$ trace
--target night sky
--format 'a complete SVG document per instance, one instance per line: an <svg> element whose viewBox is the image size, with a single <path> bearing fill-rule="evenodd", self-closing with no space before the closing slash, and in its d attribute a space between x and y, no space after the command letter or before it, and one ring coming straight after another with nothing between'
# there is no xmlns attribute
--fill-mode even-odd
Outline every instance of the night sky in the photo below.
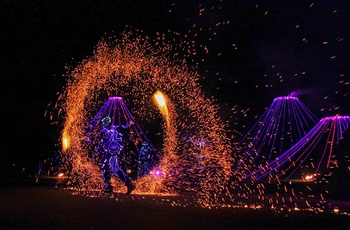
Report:
<svg viewBox="0 0 350 230"><path fill-rule="evenodd" d="M234 116L241 125L253 123L275 97L288 95L294 91L302 102L315 114L320 118L337 114L350 115L350 67L350 2L345 0L303 1L286 0L274 1L219 0L203 1L169 1L165 0L143 1L120 0L72 1L5 0L0 2L1 38L1 126L2 134L0 162L4 164L14 161L31 168L41 160L52 155L59 147L59 137L62 127L62 119L55 117L51 120L49 116L44 116L45 112L56 114L51 105L57 100L57 92L62 92L65 82L66 66L75 66L92 53L99 40L104 36L119 36L124 30L142 29L142 34L154 38L160 34L177 32L187 40L193 40L198 50L197 55L188 58L189 63L197 66L205 94L209 97L214 96L221 107L221 112L226 119L231 116L231 109L235 106L247 112L248 116L244 118L242 114ZM204 46L210 50L207 54L202 50Z"/></svg>

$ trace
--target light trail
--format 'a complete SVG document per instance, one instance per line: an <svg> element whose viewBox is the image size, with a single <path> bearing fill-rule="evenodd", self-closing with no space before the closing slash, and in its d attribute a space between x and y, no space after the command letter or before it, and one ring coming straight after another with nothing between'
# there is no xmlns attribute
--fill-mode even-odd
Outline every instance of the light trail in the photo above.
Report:
<svg viewBox="0 0 350 230"><path fill-rule="evenodd" d="M286 174L289 176L304 163L305 160L310 157L315 147L320 144L321 139L324 135L328 133L325 146L323 151L322 156L318 163L317 167L313 174L317 174L319 171L324 158L327 157L326 167L329 167L330 158L333 152L333 143L339 143L339 141L342 137L342 133L347 130L350 124L350 116L334 116L332 117L327 117L320 120L315 127L308 132L305 136L292 147L287 151L274 160L255 171L246 175L246 179L251 178L254 180L259 180L271 174L271 173L276 174L276 178ZM286 173L293 168L295 170L290 174Z"/></svg>
<svg viewBox="0 0 350 230"><path fill-rule="evenodd" d="M274 99L272 103L251 129L249 131L235 147L238 160L234 169L243 175L256 170L260 167L277 158L296 143L298 141L302 139L305 135L314 125L318 120L297 97L287 96L283 97L279 97Z"/></svg>

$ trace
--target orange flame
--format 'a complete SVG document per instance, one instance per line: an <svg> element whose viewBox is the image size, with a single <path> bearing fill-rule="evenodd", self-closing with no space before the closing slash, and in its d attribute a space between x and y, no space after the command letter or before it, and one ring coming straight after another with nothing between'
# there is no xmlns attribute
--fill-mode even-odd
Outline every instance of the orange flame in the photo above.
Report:
<svg viewBox="0 0 350 230"><path fill-rule="evenodd" d="M158 91L154 94L154 96L159 106L164 107L166 107L166 102L162 92Z"/></svg>
<svg viewBox="0 0 350 230"><path fill-rule="evenodd" d="M163 93L159 91L157 91L154 93L154 97L157 103L157 105L160 111L165 118L167 122L167 125L169 125L169 114L167 106L167 103L165 97Z"/></svg>
<svg viewBox="0 0 350 230"><path fill-rule="evenodd" d="M66 151L70 146L70 138L67 132L65 130L62 135L62 147L63 151Z"/></svg>

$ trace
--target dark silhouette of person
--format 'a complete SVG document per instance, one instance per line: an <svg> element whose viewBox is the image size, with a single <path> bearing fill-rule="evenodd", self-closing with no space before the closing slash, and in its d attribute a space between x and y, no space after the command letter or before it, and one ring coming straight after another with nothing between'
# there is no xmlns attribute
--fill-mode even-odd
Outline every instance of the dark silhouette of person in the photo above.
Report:
<svg viewBox="0 0 350 230"><path fill-rule="evenodd" d="M139 170L138 175L140 176L144 175L149 174L150 170L150 166L152 158L152 149L147 142L143 142L142 147L141 147L138 159L138 166Z"/></svg>

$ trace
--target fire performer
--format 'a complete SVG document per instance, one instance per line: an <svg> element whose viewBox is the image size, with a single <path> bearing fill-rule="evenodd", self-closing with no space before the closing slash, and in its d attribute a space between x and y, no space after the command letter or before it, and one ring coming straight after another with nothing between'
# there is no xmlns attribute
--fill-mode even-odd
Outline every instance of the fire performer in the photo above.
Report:
<svg viewBox="0 0 350 230"><path fill-rule="evenodd" d="M111 122L111 117L106 117L101 120L103 127L101 131L102 136L101 141L103 148L103 155L101 171L103 180L104 180L104 184L105 192L112 192L113 188L111 184L111 176L110 171L112 171L115 176L122 180L124 184L127 188L127 196L135 189L135 185L132 182L128 175L121 169L118 158L120 154L123 149L122 138L122 134L117 131L117 126L111 126L109 129L108 127Z"/></svg>

